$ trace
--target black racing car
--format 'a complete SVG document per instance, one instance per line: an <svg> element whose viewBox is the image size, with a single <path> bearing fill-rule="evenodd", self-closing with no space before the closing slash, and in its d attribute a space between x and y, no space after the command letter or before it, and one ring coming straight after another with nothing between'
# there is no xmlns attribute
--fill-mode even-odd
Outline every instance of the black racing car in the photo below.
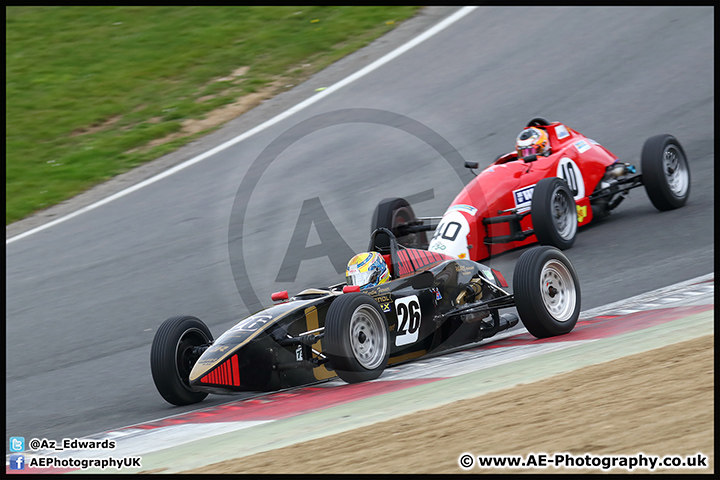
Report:
<svg viewBox="0 0 720 480"><path fill-rule="evenodd" d="M274 305L242 320L215 340L206 325L196 317L180 316L167 319L156 332L151 351L151 370L157 390L170 404L183 405L200 402L210 393L227 393L241 391L270 391L309 384L337 376L350 384L378 378L386 367L485 339L517 324L518 318L512 313L499 314L500 309L515 307L527 331L539 338L565 334L574 328L580 313L580 288L575 270L565 255L554 247L542 246L531 248L520 257L515 267L512 294L507 291L508 284L499 272L475 261L455 259L435 252L401 247L390 230L380 228L372 233L369 250L382 253L391 272L390 281L362 291L357 287L344 284L304 290L289 299L286 291L273 294ZM379 235L389 237L389 241L375 242Z"/></svg>

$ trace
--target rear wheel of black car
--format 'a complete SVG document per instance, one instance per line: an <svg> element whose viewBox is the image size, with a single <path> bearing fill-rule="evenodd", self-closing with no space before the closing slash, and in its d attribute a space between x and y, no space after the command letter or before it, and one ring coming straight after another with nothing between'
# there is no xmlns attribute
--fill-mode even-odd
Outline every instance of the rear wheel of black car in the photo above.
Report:
<svg viewBox="0 0 720 480"><path fill-rule="evenodd" d="M406 225L417 220L412 208L406 200L402 198L389 198L381 201L376 208L373 214L371 232L379 228L387 228L395 235L401 245L412 248L426 248L428 244L425 232L412 233L403 235L402 226ZM375 242L375 246L384 249L389 249L389 240L386 235L378 235Z"/></svg>
<svg viewBox="0 0 720 480"><path fill-rule="evenodd" d="M156 332L151 349L151 368L153 379L157 389L164 399L173 405L187 405L200 402L209 394L205 392L199 392L192 389L189 383L189 376L192 369L199 356L195 347L212 344L213 339L210 329L196 317L188 316L171 317L163 323Z"/></svg>
<svg viewBox="0 0 720 480"><path fill-rule="evenodd" d="M514 297L519 316L527 330L538 339L564 334L572 331L579 317L581 300L580 287L574 267L563 253L555 248L547 246L534 247L522 254L515 267L513 282Z"/></svg>
<svg viewBox="0 0 720 480"><path fill-rule="evenodd" d="M565 181L558 177L551 177L540 180L536 185L533 192L531 207L531 216L534 232L540 244L553 246L562 250L572 247L577 233L577 208L571 190Z"/></svg>
<svg viewBox="0 0 720 480"><path fill-rule="evenodd" d="M346 293L334 300L327 312L324 331L325 353L330 361L330 365L342 380L348 383L354 383L371 380L379 377L386 367L389 356L389 329L386 317L377 302L365 293Z"/></svg>
<svg viewBox="0 0 720 480"><path fill-rule="evenodd" d="M646 140L642 150L641 159L642 179L648 196L655 207L661 211L672 210L683 206L689 197L690 189L690 169L683 148L674 136L664 134L655 136Z"/></svg>

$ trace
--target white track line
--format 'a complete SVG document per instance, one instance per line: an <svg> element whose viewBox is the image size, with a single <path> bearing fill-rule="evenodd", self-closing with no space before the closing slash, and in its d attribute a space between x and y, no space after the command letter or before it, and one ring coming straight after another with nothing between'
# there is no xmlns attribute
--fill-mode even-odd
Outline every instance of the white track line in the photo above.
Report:
<svg viewBox="0 0 720 480"><path fill-rule="evenodd" d="M586 319L598 316L613 314L619 315L665 307L682 306L694 303L695 297L703 299L714 298L714 272L707 274L641 294L615 302L580 312L580 319ZM705 285L695 285L709 281L713 281ZM714 303L714 300L706 303Z"/></svg>
<svg viewBox="0 0 720 480"><path fill-rule="evenodd" d="M477 7L471 6L462 8L420 35L369 65L311 97L267 121L224 143L193 158L175 166L157 175L67 215L32 229L6 240L6 245L63 222L113 201L160 180L212 156L258 133L315 103L345 86L361 78L440 32L473 11Z"/></svg>

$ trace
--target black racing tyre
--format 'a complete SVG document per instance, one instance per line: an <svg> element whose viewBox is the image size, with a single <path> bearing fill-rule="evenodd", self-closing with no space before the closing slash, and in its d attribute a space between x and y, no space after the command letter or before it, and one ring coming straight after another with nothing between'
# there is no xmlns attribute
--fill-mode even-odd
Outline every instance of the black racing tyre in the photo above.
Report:
<svg viewBox="0 0 720 480"><path fill-rule="evenodd" d="M212 344L213 339L212 334L206 325L196 317L188 316L171 317L163 323L156 332L151 349L151 369L154 382L158 391L167 402L176 405L187 405L200 402L209 394L205 392L199 392L192 389L189 384L189 375L198 357L192 353L193 347Z"/></svg>
<svg viewBox="0 0 720 480"><path fill-rule="evenodd" d="M330 361L330 365L342 380L348 383L356 383L370 380L380 377L387 364L390 350L388 322L378 303L369 295L362 293L346 293L335 299L329 308L326 316L324 333L325 353Z"/></svg>
<svg viewBox="0 0 720 480"><path fill-rule="evenodd" d="M577 232L577 209L571 190L565 181L558 177L551 177L540 180L536 185L533 192L531 207L531 216L534 232L540 244L553 246L563 250L571 247L575 240Z"/></svg>
<svg viewBox="0 0 720 480"><path fill-rule="evenodd" d="M528 331L537 338L543 338L560 335L572 331L578 320L580 311L581 301L580 285L574 267L565 255L555 247L539 246L526 251L519 259L514 269L513 288L516 307L521 320Z"/></svg>
<svg viewBox="0 0 720 480"><path fill-rule="evenodd" d="M549 126L550 122L543 117L536 117L532 119L531 119L526 126L528 127L537 126Z"/></svg>
<svg viewBox="0 0 720 480"><path fill-rule="evenodd" d="M428 243L425 232L414 233L407 235L401 235L397 228L416 219L415 215L412 208L406 200L402 198L387 198L380 202L373 213L371 233L379 228L387 228L396 236L398 243L404 246L412 248L426 248ZM377 235L375 242L375 247L383 249L389 249L389 240L386 235Z"/></svg>
<svg viewBox="0 0 720 480"><path fill-rule="evenodd" d="M675 137L664 134L651 137L646 140L642 149L641 160L642 179L648 196L655 207L662 212L684 206L690 194L690 171L686 156L682 147Z"/></svg>

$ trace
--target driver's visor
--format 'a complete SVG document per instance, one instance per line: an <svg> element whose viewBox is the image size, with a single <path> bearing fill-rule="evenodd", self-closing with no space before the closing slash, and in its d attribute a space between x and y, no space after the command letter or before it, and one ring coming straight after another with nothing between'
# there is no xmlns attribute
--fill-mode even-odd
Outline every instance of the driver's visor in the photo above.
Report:
<svg viewBox="0 0 720 480"><path fill-rule="evenodd" d="M520 149L520 155L521 157L525 157L531 155L536 154L537 151L535 147L529 147L525 148Z"/></svg>
<svg viewBox="0 0 720 480"><path fill-rule="evenodd" d="M368 271L362 272L357 272L347 275L347 284L352 286L354 285L363 286L368 284L374 281L377 278L379 271L376 269Z"/></svg>

